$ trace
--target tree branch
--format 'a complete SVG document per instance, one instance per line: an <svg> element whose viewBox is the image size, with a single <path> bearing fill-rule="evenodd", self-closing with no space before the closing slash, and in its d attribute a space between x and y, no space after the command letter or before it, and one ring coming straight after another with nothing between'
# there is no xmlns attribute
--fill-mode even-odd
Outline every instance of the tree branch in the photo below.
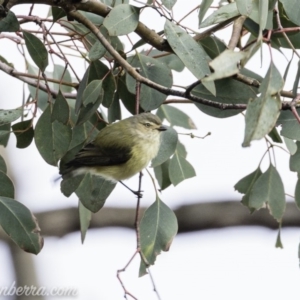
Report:
<svg viewBox="0 0 300 300"><path fill-rule="evenodd" d="M246 207L237 201L223 201L221 202L211 202L186 205L180 207L174 210L178 220L179 229L178 233L183 233L192 231L212 229L236 226L261 226L273 229L278 229L278 224L265 208L256 212L251 215ZM76 231L80 231L80 227L77 208L67 208L58 210L36 213L37 218L41 229L44 236L54 236L61 237ZM135 208L123 208L103 207L97 214L93 214L91 222L90 228L121 227L129 228L134 230ZM294 202L288 202L282 224L283 227L300 227L300 213ZM3 231L0 231L0 239L7 241L10 240ZM141 214L145 212L145 208L141 208Z"/></svg>

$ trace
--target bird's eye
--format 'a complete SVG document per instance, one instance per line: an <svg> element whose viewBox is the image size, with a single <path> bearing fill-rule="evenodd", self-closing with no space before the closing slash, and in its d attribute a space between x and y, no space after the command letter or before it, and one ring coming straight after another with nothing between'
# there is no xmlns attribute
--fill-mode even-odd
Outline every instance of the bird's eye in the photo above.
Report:
<svg viewBox="0 0 300 300"><path fill-rule="evenodd" d="M149 128L150 126L151 128L151 124L147 122L147 123L144 124L145 126Z"/></svg>

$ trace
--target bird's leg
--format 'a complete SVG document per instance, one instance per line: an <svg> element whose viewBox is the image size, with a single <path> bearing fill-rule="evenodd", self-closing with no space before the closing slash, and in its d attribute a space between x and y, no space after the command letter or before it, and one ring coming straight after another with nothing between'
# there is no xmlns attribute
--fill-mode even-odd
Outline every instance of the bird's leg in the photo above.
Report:
<svg viewBox="0 0 300 300"><path fill-rule="evenodd" d="M119 181L120 183L134 194L139 197L142 198L142 192L144 191L135 191L130 188L125 184L121 181Z"/></svg>

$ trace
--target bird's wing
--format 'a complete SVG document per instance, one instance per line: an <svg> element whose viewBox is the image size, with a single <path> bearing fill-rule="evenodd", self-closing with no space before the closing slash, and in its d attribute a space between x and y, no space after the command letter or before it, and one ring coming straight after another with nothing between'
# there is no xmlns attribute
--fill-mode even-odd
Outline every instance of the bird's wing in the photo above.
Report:
<svg viewBox="0 0 300 300"><path fill-rule="evenodd" d="M76 154L75 158L66 164L68 168L69 167L77 168L81 167L98 166L105 166L116 165L124 163L130 159L131 155L130 148L126 147L110 148L97 147L93 142L88 144Z"/></svg>

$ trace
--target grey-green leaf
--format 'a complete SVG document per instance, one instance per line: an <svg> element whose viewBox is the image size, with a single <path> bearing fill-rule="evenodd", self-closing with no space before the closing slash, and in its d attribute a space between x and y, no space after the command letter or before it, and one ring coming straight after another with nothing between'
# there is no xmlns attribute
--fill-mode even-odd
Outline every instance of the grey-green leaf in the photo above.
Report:
<svg viewBox="0 0 300 300"><path fill-rule="evenodd" d="M141 54L137 54L134 56L129 58L128 61L132 66L140 70L141 75L153 81L166 87L171 87L173 83L172 76L172 72L165 64L158 60ZM159 107L163 102L167 96L145 85L141 85L140 102L140 106L146 111L150 111ZM136 82L130 75L126 75L126 85L130 93L135 94Z"/></svg>
<svg viewBox="0 0 300 300"><path fill-rule="evenodd" d="M296 144L297 149L295 153L294 154L290 156L289 167L290 165L290 170L294 172L300 173L300 141L297 141Z"/></svg>
<svg viewBox="0 0 300 300"><path fill-rule="evenodd" d="M281 220L284 213L286 204L285 199L284 187L280 176L278 172L274 166L271 163L268 170L260 176L254 184L250 194L249 201L249 206L256 209L260 209L264 204L268 204L269 209L271 214L277 221Z"/></svg>
<svg viewBox="0 0 300 300"><path fill-rule="evenodd" d="M36 125L34 138L38 150L43 158L48 164L56 166L58 161L60 160L67 151L72 137L72 131L70 126L64 124L56 120L51 123L51 109L49 105L39 119Z"/></svg>
<svg viewBox="0 0 300 300"><path fill-rule="evenodd" d="M98 176L92 175L90 173L86 173L83 179L80 183L75 192L82 204L90 211L95 213L100 210L103 206L107 198L115 187L116 183L111 182L104 179Z"/></svg>
<svg viewBox="0 0 300 300"><path fill-rule="evenodd" d="M157 114L160 118L162 120L166 119L170 124L172 126L177 126L182 127L188 129L197 129L196 126L190 116L186 114L182 111L177 108L170 105L163 105L161 106L160 106L157 112Z"/></svg>
<svg viewBox="0 0 300 300"><path fill-rule="evenodd" d="M164 27L168 42L173 50L182 61L189 71L199 80L203 79L203 78L211 73L209 68L208 61L210 59L200 44L199 44L188 34L182 29L178 26L167 20ZM213 82L203 82L203 84L210 93L214 95L216 94L215 86Z"/></svg>
<svg viewBox="0 0 300 300"><path fill-rule="evenodd" d="M139 16L139 11L140 9L131 5L125 4L120 4L112 9L109 14L108 14L104 20L103 24L107 29L110 35L112 36L116 36L125 35L130 33L135 30L138 24Z"/></svg>
<svg viewBox="0 0 300 300"><path fill-rule="evenodd" d="M249 101L246 113L245 122L246 120L245 135L243 145L245 147L249 146L251 141L260 139L270 132L275 125L280 112L281 106L282 104L280 99L279 94L283 86L283 80L279 72L272 62L266 76L262 82L260 89L261 95L255 99Z"/></svg>
<svg viewBox="0 0 300 300"><path fill-rule="evenodd" d="M169 173L170 179L173 185L175 186L186 179L196 176L195 170L194 169L190 163L176 151L171 159L169 167Z"/></svg>
<svg viewBox="0 0 300 300"><path fill-rule="evenodd" d="M199 29L201 25L201 24L206 13L210 7L213 2L213 0L202 0L199 9L198 21L199 19Z"/></svg>
<svg viewBox="0 0 300 300"><path fill-rule="evenodd" d="M14 124L12 127L12 129L16 137L17 141L17 148L21 148L20 149L28 147L31 143L33 139L34 135L34 131L32 125L32 119L24 121Z"/></svg>
<svg viewBox="0 0 300 300"><path fill-rule="evenodd" d="M237 8L237 6L235 2L228 4L220 7L220 8L215 11L209 16L200 24L199 28L202 28L228 20L237 16L240 14Z"/></svg>
<svg viewBox="0 0 300 300"><path fill-rule="evenodd" d="M293 22L298 25L300 25L300 21L299 17L300 13L300 8L298 0L280 0L289 19Z"/></svg>
<svg viewBox="0 0 300 300"><path fill-rule="evenodd" d="M4 159L0 154L0 171L4 172L6 175L7 169L6 164Z"/></svg>
<svg viewBox="0 0 300 300"><path fill-rule="evenodd" d="M161 190L163 190L170 186L171 184L171 182L169 174L169 168L170 158L163 163L155 167L154 166L154 170L155 176L157 180Z"/></svg>
<svg viewBox="0 0 300 300"><path fill-rule="evenodd" d="M146 210L141 220L140 225L140 241L142 257L145 259L147 264L153 265L155 262L157 256L163 251L168 251L172 242L174 237L178 230L178 226L176 217L173 211L162 201L157 197L156 201Z"/></svg>
<svg viewBox="0 0 300 300"><path fill-rule="evenodd" d="M59 92L56 98L54 103L52 112L51 117L51 122L53 122L56 120L61 123L67 125L69 121L70 117L70 108L67 101L59 89Z"/></svg>
<svg viewBox="0 0 300 300"><path fill-rule="evenodd" d="M176 148L178 139L178 135L176 131L172 128L170 127L165 131L161 133L161 142L159 150L157 156L152 160L151 167L155 167L161 164L167 160L174 152Z"/></svg>
<svg viewBox="0 0 300 300"><path fill-rule="evenodd" d="M0 197L3 197L14 198L14 187L13 183L9 177L4 173L6 172L0 171Z"/></svg>
<svg viewBox="0 0 300 300"><path fill-rule="evenodd" d="M11 123L12 122L16 120L22 116L23 110L22 108L18 108L16 109L4 110L0 109L0 126Z"/></svg>
<svg viewBox="0 0 300 300"><path fill-rule="evenodd" d="M15 15L12 11L8 11L6 17L0 19L0 32L15 32L19 30L20 26L18 21Z"/></svg>
<svg viewBox="0 0 300 300"><path fill-rule="evenodd" d="M176 2L178 1L176 0L162 0L162 4L168 9L171 10Z"/></svg>
<svg viewBox="0 0 300 300"><path fill-rule="evenodd" d="M86 106L91 103L92 104L93 104L100 98L98 97L102 97L101 92L103 95L102 90L102 80L94 80L88 84L83 93L83 105Z"/></svg>
<svg viewBox="0 0 300 300"><path fill-rule="evenodd" d="M38 254L41 250L43 246L43 239L40 234L40 229L36 219L30 211L24 205L13 199L6 197L0 197L0 224L3 229L16 244L22 249L27 252Z"/></svg>
<svg viewBox="0 0 300 300"><path fill-rule="evenodd" d="M30 55L32 59L35 63L41 70L43 73L48 65L48 53L43 43L34 35L28 32L24 31L23 30L24 41L25 39L25 44Z"/></svg>
<svg viewBox="0 0 300 300"><path fill-rule="evenodd" d="M79 200L79 219L80 223L81 239L83 245L86 235L86 233L89 227L92 215L92 212L83 206L83 205Z"/></svg>

